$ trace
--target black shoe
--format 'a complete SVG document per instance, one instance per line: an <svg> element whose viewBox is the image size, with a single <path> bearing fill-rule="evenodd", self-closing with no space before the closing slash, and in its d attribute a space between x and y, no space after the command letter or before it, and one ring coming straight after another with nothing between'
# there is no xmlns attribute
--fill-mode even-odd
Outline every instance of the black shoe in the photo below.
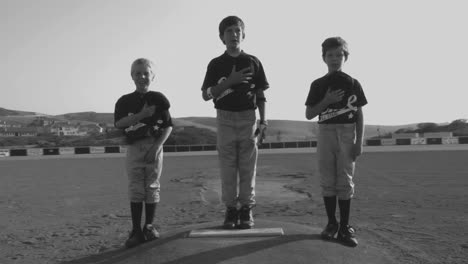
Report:
<svg viewBox="0 0 468 264"><path fill-rule="evenodd" d="M143 233L141 230L133 230L130 234L130 235L126 242L125 241L125 246L128 248L134 247L144 242L145 240Z"/></svg>
<svg viewBox="0 0 468 264"><path fill-rule="evenodd" d="M244 205L245 206L242 206L239 212L239 218L240 222L239 227L241 229L250 229L254 227L254 222L252 209L253 207L252 205L248 206Z"/></svg>
<svg viewBox="0 0 468 264"><path fill-rule="evenodd" d="M235 229L237 225L238 221L238 213L237 208L233 207L227 207L225 215L225 218L223 226L224 229Z"/></svg>
<svg viewBox="0 0 468 264"><path fill-rule="evenodd" d="M324 230L321 233L321 238L325 240L329 240L333 239L335 235L338 231L339 226L338 223L328 223Z"/></svg>
<svg viewBox="0 0 468 264"><path fill-rule="evenodd" d="M143 229L143 234L146 242L147 241L151 241L159 238L160 236L158 232L154 226L150 224L146 225L145 225Z"/></svg>
<svg viewBox="0 0 468 264"><path fill-rule="evenodd" d="M352 247L356 247L358 244L358 242L356 238L355 237L355 230L349 225L345 225L347 226L340 227L339 232L338 230L337 240L345 245Z"/></svg>

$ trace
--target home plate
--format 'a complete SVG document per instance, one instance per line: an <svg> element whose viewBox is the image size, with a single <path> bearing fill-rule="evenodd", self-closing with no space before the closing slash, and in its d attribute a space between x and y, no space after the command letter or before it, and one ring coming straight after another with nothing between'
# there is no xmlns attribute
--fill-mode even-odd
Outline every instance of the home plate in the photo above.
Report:
<svg viewBox="0 0 468 264"><path fill-rule="evenodd" d="M194 238L205 237L261 237L276 236L280 236L284 235L283 228L255 228L253 229L238 229L234 230L214 229L196 229L189 232L188 237Z"/></svg>

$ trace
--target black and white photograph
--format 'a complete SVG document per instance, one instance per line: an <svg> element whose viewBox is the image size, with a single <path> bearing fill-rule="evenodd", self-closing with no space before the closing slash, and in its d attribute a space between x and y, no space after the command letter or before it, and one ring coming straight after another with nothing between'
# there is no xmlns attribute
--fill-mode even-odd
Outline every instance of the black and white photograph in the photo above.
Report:
<svg viewBox="0 0 468 264"><path fill-rule="evenodd" d="M463 264L468 258L468 119L466 69L468 43L466 5L463 0L357 1L177 0L0 0L0 264L117 264L150 263L169 264L262 263L399 264Z"/></svg>

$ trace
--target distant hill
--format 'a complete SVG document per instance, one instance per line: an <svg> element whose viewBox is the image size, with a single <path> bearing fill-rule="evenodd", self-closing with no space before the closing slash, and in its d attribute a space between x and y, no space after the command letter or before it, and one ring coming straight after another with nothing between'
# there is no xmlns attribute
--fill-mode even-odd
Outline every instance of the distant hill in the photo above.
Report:
<svg viewBox="0 0 468 264"><path fill-rule="evenodd" d="M182 118L174 118L173 122L176 127L180 127L181 126L183 127L190 126L207 129L211 131L216 132L217 131L216 124L216 120L215 118L205 117L186 117Z"/></svg>
<svg viewBox="0 0 468 264"><path fill-rule="evenodd" d="M84 121L98 123L110 124L111 126L114 122L114 117L113 113L106 113L86 112L80 112L76 113L69 113L61 115L53 116L56 118L63 119L71 121Z"/></svg>
<svg viewBox="0 0 468 264"><path fill-rule="evenodd" d="M445 132L451 132L455 136L464 136L468 135L468 119L458 119L448 123L440 124L428 122L424 123L419 123L416 128L411 129L405 128L398 130L394 133L420 133L418 134Z"/></svg>
<svg viewBox="0 0 468 264"><path fill-rule="evenodd" d="M37 113L33 112L19 111L15 110L11 110L3 108L0 107L0 117L9 116L26 116L37 115Z"/></svg>
<svg viewBox="0 0 468 264"><path fill-rule="evenodd" d="M59 115L43 115L32 112L19 111L0 108L0 120L26 124L28 124L40 116L51 120L64 121L68 121L73 124L103 123L113 127L113 113L80 112L76 113L70 113ZM288 141L314 140L316 138L318 126L316 122L311 121L275 120L269 120L269 125L267 129L267 142ZM207 130L216 133L216 118L212 117L181 117L173 119L176 128L180 128L189 127L203 130ZM365 125L365 137L369 138L388 135L397 131L413 131L417 129L419 124L408 124L404 125L389 126L373 125ZM192 132L195 130L187 130Z"/></svg>
<svg viewBox="0 0 468 264"><path fill-rule="evenodd" d="M269 124L267 130L267 141L273 142L276 141L290 141L313 140L316 138L318 125L315 121L305 121L283 120L268 120ZM367 138L386 135L401 129L407 129L409 130L417 128L417 124L409 124L405 125L388 126L372 125L365 125L365 137ZM216 132L216 118L210 117L184 117L176 119L181 125L188 125L188 124L202 128L206 128Z"/></svg>
<svg viewBox="0 0 468 264"><path fill-rule="evenodd" d="M112 126L114 117L112 113L81 112L77 113L71 113L59 115L47 115L30 112L17 111L0 108L0 121L6 121L14 123L18 123L26 125L34 121L35 119L40 118L57 121L67 121L73 124L93 124L103 123ZM2 109L6 111L1 111Z"/></svg>

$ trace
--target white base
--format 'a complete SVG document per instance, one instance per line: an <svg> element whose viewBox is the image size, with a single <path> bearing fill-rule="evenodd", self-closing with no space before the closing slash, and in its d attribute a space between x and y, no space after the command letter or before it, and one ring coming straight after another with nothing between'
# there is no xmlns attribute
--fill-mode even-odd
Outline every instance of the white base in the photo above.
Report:
<svg viewBox="0 0 468 264"><path fill-rule="evenodd" d="M202 229L194 230L190 231L188 237L194 238L207 237L255 237L276 236L280 236L284 235L283 228L254 228L252 229L236 229L232 230L216 229Z"/></svg>

